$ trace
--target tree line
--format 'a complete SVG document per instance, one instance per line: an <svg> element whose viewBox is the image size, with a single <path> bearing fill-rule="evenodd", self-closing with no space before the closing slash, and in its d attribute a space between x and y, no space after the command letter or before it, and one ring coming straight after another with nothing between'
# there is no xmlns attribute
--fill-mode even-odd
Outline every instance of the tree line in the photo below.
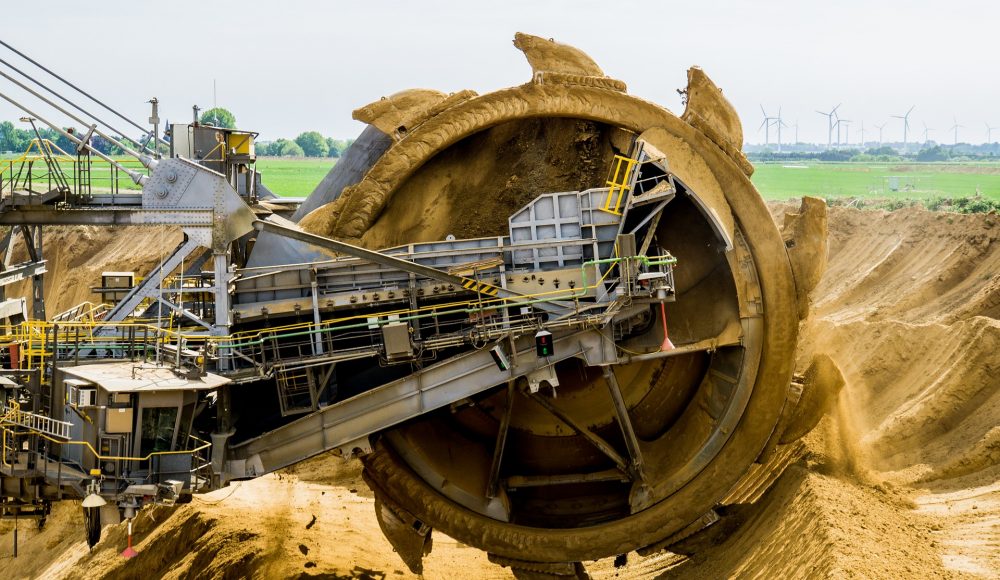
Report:
<svg viewBox="0 0 1000 580"><path fill-rule="evenodd" d="M822 161L829 162L902 162L906 161L929 162L951 161L955 162L978 161L995 161L998 157L995 151L991 149L990 144L980 145L959 144L952 146L936 144L925 146L918 150L904 153L891 146L863 149L857 148L835 149L816 151L791 151L779 152L768 150L746 151L748 159L752 162Z"/></svg>
<svg viewBox="0 0 1000 580"><path fill-rule="evenodd" d="M257 156L308 157L327 157L338 158L353 143L353 139L344 140L324 137L318 131L305 131L293 140L282 138L272 141L256 141L255 146ZM68 155L73 155L76 151L76 144L58 131L42 126L37 127L38 135L32 128L19 128L10 121L2 121L0 125L0 153L23 153L37 136L49 141ZM236 128L236 117L229 111L220 106L203 112L198 120L203 124L225 128ZM93 134L90 144L93 148L107 155L120 155L124 152L109 141ZM68 132L80 136L79 130L74 128L63 128ZM123 137L115 136L118 140L129 144Z"/></svg>
<svg viewBox="0 0 1000 580"><path fill-rule="evenodd" d="M28 147L31 142L39 136L44 140L50 141L57 147L67 154L73 156L76 152L76 144L68 138L55 130L45 127L38 127L38 136L33 129L18 128L11 121L2 121L0 125L0 153L23 153ZM120 155L124 152L113 144L97 135L91 137L91 146L106 155ZM70 128L65 128L68 132L77 133L76 129Z"/></svg>
<svg viewBox="0 0 1000 580"><path fill-rule="evenodd" d="M324 138L318 131L310 131L302 133L293 140L282 138L269 142L255 142L256 155L261 156L302 157L326 157L339 158L353 142L353 139L341 140L328 137Z"/></svg>

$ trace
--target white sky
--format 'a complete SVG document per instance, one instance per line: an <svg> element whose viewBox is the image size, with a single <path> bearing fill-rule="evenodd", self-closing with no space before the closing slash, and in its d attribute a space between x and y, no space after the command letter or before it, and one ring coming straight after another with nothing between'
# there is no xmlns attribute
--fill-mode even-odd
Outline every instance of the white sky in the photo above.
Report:
<svg viewBox="0 0 1000 580"><path fill-rule="evenodd" d="M0 15L0 37L141 122L149 115L145 102L154 95L161 101L161 119L188 120L192 104L211 107L213 78L218 85L218 104L233 110L241 128L257 130L268 140L314 129L339 138L355 136L363 126L350 118L351 110L388 94L415 86L451 91L469 88L483 92L528 81L531 69L510 42L516 30L552 38L584 49L612 76L628 82L630 93L658 102L679 113L682 109L675 89L685 86L687 66L701 65L734 103L744 120L747 141L762 142L760 103L773 114L780 105L787 124L798 122L801 141L826 142L826 119L815 112L841 103L841 117L852 120L850 141L858 141L861 120L869 140L878 138L874 125L886 122L885 141L902 140L902 122L888 116L905 112L913 104L910 139L923 138L923 123L933 128L929 138L951 143L953 116L962 124L959 141L984 142L986 121L1000 127L1000 2L975 0L887 2L848 0L821 3L798 0L649 2L574 0L543 2L537 0L306 2L302 0L212 0L110 1L50 0L33 9L23 4ZM16 120L21 114L3 102L0 119ZM0 92L19 94L9 82L0 78ZM0 46L1 58L18 59ZM785 129L784 141L792 140L794 129Z"/></svg>

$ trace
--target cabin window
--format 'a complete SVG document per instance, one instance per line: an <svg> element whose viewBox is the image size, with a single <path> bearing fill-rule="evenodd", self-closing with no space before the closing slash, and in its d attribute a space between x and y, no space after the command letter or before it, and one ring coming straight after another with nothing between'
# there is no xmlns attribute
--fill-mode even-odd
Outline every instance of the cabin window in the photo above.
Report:
<svg viewBox="0 0 1000 580"><path fill-rule="evenodd" d="M154 452L171 451L178 410L176 407L154 407L150 408L142 408L140 457L145 457L149 454Z"/></svg>

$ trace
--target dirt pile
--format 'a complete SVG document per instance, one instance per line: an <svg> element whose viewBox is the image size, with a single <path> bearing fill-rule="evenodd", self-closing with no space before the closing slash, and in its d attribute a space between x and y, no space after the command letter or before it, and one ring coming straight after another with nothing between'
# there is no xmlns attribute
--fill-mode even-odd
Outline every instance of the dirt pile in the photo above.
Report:
<svg viewBox="0 0 1000 580"><path fill-rule="evenodd" d="M280 474L273 474L193 499L192 504L141 511L134 524L136 558L127 561L119 555L126 545L125 524L106 527L101 541L89 553L84 540L81 510L77 502L61 503L43 532L22 530L21 553L15 569L10 559L0 560L0 569L13 571L13 578L108 578L117 579L160 578L323 578L327 579L411 577L380 532L372 510L373 497L360 478L360 464L322 456ZM440 578L453 577L454 570L474 570L473 577L506 578L505 572L489 564L483 553L438 536L433 553L425 563L426 577ZM10 533L0 536L1 546L10 546ZM0 554L9 555L4 547Z"/></svg>
<svg viewBox="0 0 1000 580"><path fill-rule="evenodd" d="M91 226L55 226L43 229L43 257L47 262L44 281L47 316L51 317L86 301L100 303L100 296L92 292L91 288L100 286L102 271L134 271L137 277L145 276L181 242L182 234L178 229L163 227L121 227L115 228ZM30 281L8 286L7 296L31 296ZM28 259L22 243L18 243L11 263L19 263Z"/></svg>

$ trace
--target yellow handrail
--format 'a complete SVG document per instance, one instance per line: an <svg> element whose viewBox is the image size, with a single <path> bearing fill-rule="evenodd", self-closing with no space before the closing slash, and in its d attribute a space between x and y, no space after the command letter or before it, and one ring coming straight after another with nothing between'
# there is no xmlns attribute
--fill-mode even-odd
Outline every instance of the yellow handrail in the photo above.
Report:
<svg viewBox="0 0 1000 580"><path fill-rule="evenodd" d="M24 347L19 353L19 359L27 363L24 368L35 368L45 363L53 339L49 336L54 328L61 332L70 332L74 329L83 329L80 338L102 344L115 340L114 336L103 337L95 336L94 331L101 328L113 328L119 330L134 329L134 336L145 330L147 340L174 343L185 342L189 344L226 348L230 345L259 340L281 333L326 328L338 324L367 321L372 315L367 313L325 320L318 324L314 322L305 322L214 336L186 332L182 329L165 329L145 322L131 321L114 323L98 321L63 321L57 322L30 320L14 326L15 333L0 336L0 347L8 347L15 344ZM556 290L520 295L516 297L492 298L483 301L467 300L424 306L416 309L404 308L379 312L378 317L419 315L448 309L463 308L490 309L515 304L526 299L570 299L600 285L612 271L609 267L599 279L592 283L568 290Z"/></svg>
<svg viewBox="0 0 1000 580"><path fill-rule="evenodd" d="M144 457L114 456L101 455L88 441L61 441L46 434L35 430L28 430L21 433L38 436L55 443L62 445L76 445L86 447L97 461L131 461L144 462L149 461L155 456L177 455L186 454L194 455L211 447L211 443L189 434L188 437L202 444L195 448L190 450L152 452ZM2 460L4 465L8 466L12 465L7 462L6 452L7 448L6 443L7 434L15 435L11 429L4 427L2 431Z"/></svg>

